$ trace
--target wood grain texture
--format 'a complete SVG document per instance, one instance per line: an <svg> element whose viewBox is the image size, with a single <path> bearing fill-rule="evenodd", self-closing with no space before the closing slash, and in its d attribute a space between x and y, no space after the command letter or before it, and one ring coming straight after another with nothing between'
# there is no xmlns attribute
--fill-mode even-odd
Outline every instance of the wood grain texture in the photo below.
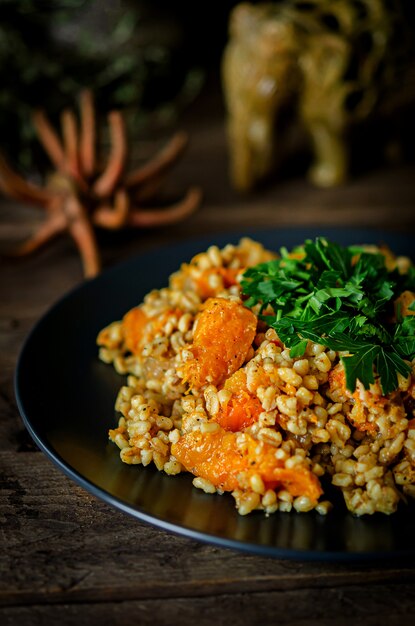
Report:
<svg viewBox="0 0 415 626"><path fill-rule="evenodd" d="M104 626L129 626L134 623L144 626L169 626L185 624L197 624L208 626L214 623L236 626L243 624L270 626L277 624L295 626L317 625L322 626L348 626L352 623L357 626L378 626L383 623L392 626L410 626L415 618L415 609L407 607L407 598L413 588L408 585L382 585L363 593L361 586L353 586L345 589L278 591L239 593L234 595L220 594L213 601L210 597L179 598L165 598L137 601L78 604L38 605L31 607L11 607L0 611L3 626L25 625L30 626L58 623L64 626L78 626L82 624L98 623Z"/></svg>
<svg viewBox="0 0 415 626"><path fill-rule="evenodd" d="M25 430L17 410L13 389L13 375L18 353L30 328L56 300L82 280L80 263L72 242L62 238L36 256L15 263L2 258L0 273L0 617L1 625L36 624L164 625L247 624L342 624L403 626L415 622L415 569L411 563L379 563L349 564L284 561L238 553L167 534L107 506L67 479L38 451ZM298 176L268 185L254 195L242 198L229 189L223 124L216 100L209 112L183 120L192 137L190 147L170 183L170 193L180 192L191 183L201 184L205 193L204 205L187 222L158 230L112 233L98 232L105 266L166 243L185 241L188 237L269 226L312 225L366 225L413 232L415 223L415 164L370 171L338 190L316 190ZM38 211L7 201L0 202L0 249L5 252L30 233L41 217Z"/></svg>

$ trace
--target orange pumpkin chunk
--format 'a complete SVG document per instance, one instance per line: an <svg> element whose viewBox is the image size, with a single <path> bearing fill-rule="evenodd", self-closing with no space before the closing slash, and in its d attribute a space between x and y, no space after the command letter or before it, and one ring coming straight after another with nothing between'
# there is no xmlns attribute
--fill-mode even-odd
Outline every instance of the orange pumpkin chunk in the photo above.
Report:
<svg viewBox="0 0 415 626"><path fill-rule="evenodd" d="M255 336L257 323L257 318L251 311L239 303L222 298L209 298L204 304L201 311L197 316L193 342L188 348L194 356L184 363L182 375L184 382L188 382L193 387L201 387L209 382L218 386L244 363Z"/></svg>
<svg viewBox="0 0 415 626"><path fill-rule="evenodd" d="M125 347L134 354L139 354L146 343L150 342L155 338L157 334L162 332L164 326L168 321L174 317L179 318L182 314L181 309L170 309L163 312L155 318L149 318L139 306L130 310L123 318L122 325Z"/></svg>
<svg viewBox="0 0 415 626"><path fill-rule="evenodd" d="M229 378L225 382L224 389L232 393L231 400L224 406L222 406L219 412L214 419L226 430L235 432L240 431L256 422L263 409L260 401L248 391L246 384L246 373L242 370L238 370Z"/></svg>
<svg viewBox="0 0 415 626"><path fill-rule="evenodd" d="M237 276L243 272L244 270L240 268L236 268L214 267L215 268L210 268L203 271L197 280L197 289L203 299L215 296L218 291L217 288L212 287L209 280L210 276L215 275L220 277L222 284L221 288L228 288L237 284Z"/></svg>
<svg viewBox="0 0 415 626"><path fill-rule="evenodd" d="M301 495L308 496L313 502L317 501L322 492L318 478L305 466L298 466L288 469L284 467L284 461L278 460L275 456L276 448L264 442L260 442L244 433L244 444L240 442L241 434L221 430L211 433L203 433L196 431L185 434L172 447L172 453L179 462L190 472L208 480L216 487L224 491L232 491L241 487L240 476L243 472L244 481L248 481L254 474L259 474L267 489L287 490L294 497Z"/></svg>
<svg viewBox="0 0 415 626"><path fill-rule="evenodd" d="M139 307L135 307L126 313L122 321L122 325L125 347L131 352L136 354L140 351L141 341L144 331L144 329L147 324L149 319L142 309Z"/></svg>

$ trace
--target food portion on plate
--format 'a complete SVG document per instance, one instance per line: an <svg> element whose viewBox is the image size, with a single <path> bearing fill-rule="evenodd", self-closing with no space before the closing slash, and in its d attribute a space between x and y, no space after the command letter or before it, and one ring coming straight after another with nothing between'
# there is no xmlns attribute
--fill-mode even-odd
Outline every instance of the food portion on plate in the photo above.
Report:
<svg viewBox="0 0 415 626"><path fill-rule="evenodd" d="M395 257L388 249L369 246L342 247L321 237L289 251L272 252L247 237L237 245L213 246L196 256L170 277L168 287L150 292L140 304L99 332L99 357L127 378L118 395L115 407L121 416L117 427L109 431L110 439L119 447L121 460L128 464L154 465L171 476L187 471L194 475L193 485L207 493L231 493L241 515L260 509L267 515L279 511L326 513L333 507L322 486L330 484L342 492L347 507L354 515L395 512L399 502L415 496L415 270L407 257Z"/></svg>

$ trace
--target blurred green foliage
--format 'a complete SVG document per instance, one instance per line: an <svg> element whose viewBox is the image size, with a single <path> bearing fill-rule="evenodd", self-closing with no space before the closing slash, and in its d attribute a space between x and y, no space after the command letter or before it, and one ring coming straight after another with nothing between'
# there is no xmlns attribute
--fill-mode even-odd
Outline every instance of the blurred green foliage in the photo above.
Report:
<svg viewBox="0 0 415 626"><path fill-rule="evenodd" d="M31 122L31 112L34 107L44 107L54 123L58 123L58 114L66 106L76 106L76 98L82 88L87 86L93 88L99 109L102 113L114 107L126 109L129 126L137 130L143 122L143 112L157 110L163 119L171 119L180 108L197 94L203 81L202 58L189 53L189 23L185 9L172 15L168 2L110 0L0 0L0 117L1 149L20 167L27 170L45 163L43 154L36 140Z"/></svg>

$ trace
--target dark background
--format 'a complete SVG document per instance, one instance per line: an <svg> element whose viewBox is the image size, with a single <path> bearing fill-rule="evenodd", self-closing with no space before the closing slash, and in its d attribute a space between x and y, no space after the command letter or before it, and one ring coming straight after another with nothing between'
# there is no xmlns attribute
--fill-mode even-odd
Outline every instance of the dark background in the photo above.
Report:
<svg viewBox="0 0 415 626"><path fill-rule="evenodd" d="M184 112L191 111L195 102L216 92L216 109L212 109L212 114L224 115L220 84L220 59L227 37L229 12L237 4L236 0L190 2L181 0L105 0L0 0L0 126L1 148L15 166L30 175L46 172L48 163L37 141L31 121L31 113L34 107L45 107L52 121L57 124L60 111L67 106L76 107L77 97L82 88L91 87L94 91L99 112L103 114L112 108L122 108L125 112L131 136L135 140L155 133L166 132L177 124ZM353 174L378 166L386 160L413 160L415 153L415 124L414 108L411 104L382 118L357 126L351 134ZM409 0L384 0L392 7L399 6L404 15L405 35L398 30L391 51L394 55L406 38L403 64L414 64L415 36L413 3ZM294 172L304 172L308 162L306 156L297 155ZM336 20L328 13L323 17L336 31ZM409 86L406 78L395 88L404 90ZM313 3L304 1L300 4L306 12ZM400 147L387 147L397 139ZM415 82L415 70L409 81Z"/></svg>

